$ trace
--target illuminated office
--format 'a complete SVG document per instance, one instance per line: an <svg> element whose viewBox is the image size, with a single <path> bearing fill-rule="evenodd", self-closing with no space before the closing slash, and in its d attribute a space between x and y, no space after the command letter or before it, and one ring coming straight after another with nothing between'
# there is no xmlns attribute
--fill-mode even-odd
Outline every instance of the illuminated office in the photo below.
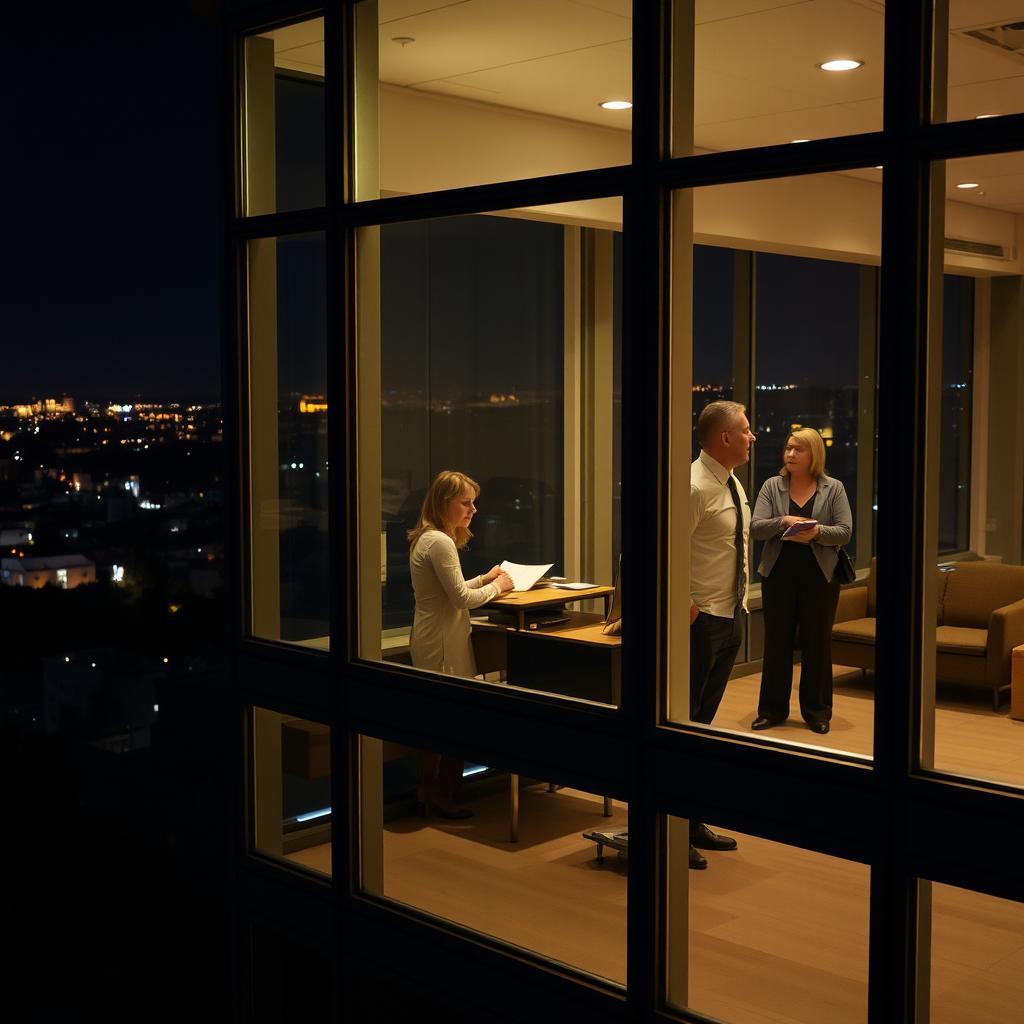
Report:
<svg viewBox="0 0 1024 1024"><path fill-rule="evenodd" d="M234 732L237 839L234 865L238 982L248 1013L399 1014L409 1004L504 1021L538 1006L599 1018L807 1022L1008 1020L1018 1011L1024 939L1024 877L1018 860L1024 743L1024 156L1013 149L1024 123L1024 12L1002 3L724 2L597 0L386 0L266 9L239 1L229 20L234 174L227 226L233 313L227 344L235 451ZM828 735L809 733L796 710L769 732L754 732L765 640L758 542L749 544L749 617L722 704L710 726L690 721L690 477L699 411L720 398L743 404L756 439L750 461L735 470L751 503L779 469L790 432L812 427L851 502L854 581L843 585L831 634L833 705ZM448 675L414 667L409 643L415 608L409 540L432 479L454 469L480 483L470 544L459 553L467 582L503 562L542 569L541 585L470 609L476 674ZM459 816L430 809L420 773L430 755L458 766ZM688 820L737 839L736 850L708 853L707 871L687 870Z"/></svg>

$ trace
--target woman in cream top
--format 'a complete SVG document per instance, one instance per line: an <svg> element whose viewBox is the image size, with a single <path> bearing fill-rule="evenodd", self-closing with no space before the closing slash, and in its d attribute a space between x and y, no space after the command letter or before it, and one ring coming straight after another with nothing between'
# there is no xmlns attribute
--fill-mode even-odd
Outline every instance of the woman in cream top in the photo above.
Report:
<svg viewBox="0 0 1024 1024"><path fill-rule="evenodd" d="M455 471L442 471L434 480L424 500L418 527L410 533L410 569L415 598L415 612L410 644L412 664L416 667L451 675L473 677L477 672L470 639L470 609L486 604L512 588L511 578L496 565L485 575L466 580L462 574L458 551L471 539L469 525L476 511L475 500L479 494L479 486L469 477Z"/></svg>
<svg viewBox="0 0 1024 1024"><path fill-rule="evenodd" d="M417 527L409 532L411 577L415 596L415 612L409 648L413 667L446 674L473 678L477 672L471 641L470 609L486 604L514 587L510 577L496 565L486 574L467 581L462 572L458 552L472 537L469 527L476 510L479 485L463 473L443 470L434 480L424 500ZM473 812L457 803L456 797L462 776L463 763L460 758L421 751L421 781L417 788L417 799L425 811L431 808L444 818L468 818Z"/></svg>

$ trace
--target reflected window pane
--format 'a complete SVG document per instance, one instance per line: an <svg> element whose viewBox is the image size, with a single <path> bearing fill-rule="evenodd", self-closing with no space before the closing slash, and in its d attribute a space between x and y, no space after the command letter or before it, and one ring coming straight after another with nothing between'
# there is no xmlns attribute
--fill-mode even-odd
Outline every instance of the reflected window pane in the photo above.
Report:
<svg viewBox="0 0 1024 1024"><path fill-rule="evenodd" d="M884 13L882 5L848 3L843 0L817 0L813 3L723 4L716 0L696 0L693 21L675 26L677 63L673 70L672 155L773 145L881 130L882 124ZM839 60L854 65L848 69L826 70L821 65Z"/></svg>
<svg viewBox="0 0 1024 1024"><path fill-rule="evenodd" d="M251 506L250 625L252 634L265 639L296 642L326 651L328 625L327 440L325 289L325 258L323 233L252 240L247 246L248 282L250 497Z"/></svg>
<svg viewBox="0 0 1024 1024"><path fill-rule="evenodd" d="M873 732L873 603L848 597L835 573L839 545L859 568L854 597L868 597L875 519L874 482L877 289L882 172L867 168L841 174L814 175L681 191L674 194L673 347L680 357L673 370L673 508L670 560L673 578L689 572L689 587L671 596L670 718L749 733L755 720L764 737L870 756ZM736 503L727 488L732 480L745 520L744 612L737 614ZM723 435L746 416L756 437L749 451L716 450ZM797 487L783 452L794 431L805 432L806 465ZM787 519L814 519L819 528L809 545L781 540ZM855 648L831 649L839 624ZM719 416L702 447L701 424L713 414Z"/></svg>
<svg viewBox="0 0 1024 1024"><path fill-rule="evenodd" d="M670 1005L734 1024L758 1024L769 1019L810 1024L855 1024L867 1020L867 993L870 869L865 865L733 832L723 833L737 840L737 849L697 851L708 863L703 871L688 868L691 826L685 819L669 818L668 996ZM723 832L710 824L716 836Z"/></svg>
<svg viewBox="0 0 1024 1024"><path fill-rule="evenodd" d="M324 202L324 18L318 18L244 38L245 79L242 130L242 148L244 169L243 214L250 216L323 206Z"/></svg>
<svg viewBox="0 0 1024 1024"><path fill-rule="evenodd" d="M252 722L252 788L253 794L252 847L260 852L314 872L330 875L332 822L330 769L331 739L329 726L260 708L254 708Z"/></svg>
<svg viewBox="0 0 1024 1024"><path fill-rule="evenodd" d="M1021 9L1011 4L980 5L971 0L948 0L948 35L938 43L937 66L941 69L943 62L942 48L947 47L948 77L944 82L940 73L936 81L938 95L934 121L954 121L989 117L1024 111L1024 78L1020 75L1019 52L1024 43ZM946 5L944 0L936 5L940 17ZM946 24L937 18L936 25Z"/></svg>
<svg viewBox="0 0 1024 1024"><path fill-rule="evenodd" d="M574 212L547 210L541 220L512 214L445 218L364 229L359 236L360 511L361 521L360 656L606 703L617 703L621 638L609 627L622 619L618 580L617 399L621 354L615 230L581 226ZM524 567L515 579L496 579L495 567L507 564ZM593 217L611 212L613 203L578 204Z"/></svg>
<svg viewBox="0 0 1024 1024"><path fill-rule="evenodd" d="M527 779L448 756L442 756L362 737L363 838L361 877L364 890L613 983L625 984L627 846L627 806L599 795Z"/></svg>
<svg viewBox="0 0 1024 1024"><path fill-rule="evenodd" d="M581 5L570 0L503 0L410 7L395 0L366 0L356 6L356 200L425 192L624 164L630 161L631 112L631 1ZM602 107L606 103L627 103L626 109Z"/></svg>
<svg viewBox="0 0 1024 1024"><path fill-rule="evenodd" d="M984 894L931 882L931 967L930 1020L935 1024L969 1024L1014 1020L1020 1016L1022 991L1021 982L1024 951L1024 905Z"/></svg>
<svg viewBox="0 0 1024 1024"><path fill-rule="evenodd" d="M923 540L927 577L925 614L936 630L926 633L922 651L922 766L962 776L1017 785L1024 785L1024 747L1011 702L1016 651L1024 649L1024 561L1020 525L1024 518L1024 495L1009 481L1019 481L1024 444L1016 413L1024 400L1020 255L1010 237L1017 219L1013 196L1024 180L1024 159L1019 152L948 161L944 166L945 201L933 230L943 238L943 265L932 267L933 293L930 305L930 341L935 368L930 374L926 474L928 521Z"/></svg>

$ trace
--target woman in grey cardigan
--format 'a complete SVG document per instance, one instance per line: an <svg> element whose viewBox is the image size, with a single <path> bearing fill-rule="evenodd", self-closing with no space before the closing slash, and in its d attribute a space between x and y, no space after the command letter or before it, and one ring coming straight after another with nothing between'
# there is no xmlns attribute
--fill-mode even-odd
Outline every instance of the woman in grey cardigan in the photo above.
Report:
<svg viewBox="0 0 1024 1024"><path fill-rule="evenodd" d="M796 634L799 626L801 657L799 696L802 717L814 733L828 734L832 710L831 631L838 601L839 581L835 574L838 557L835 549L849 541L852 533L852 515L843 483L825 475L825 446L818 431L805 427L790 434L783 453L784 464L778 475L764 482L757 499L750 524L750 537L766 541L758 571L763 579L762 592L765 643L758 711L751 729L763 730L786 721L789 713Z"/></svg>

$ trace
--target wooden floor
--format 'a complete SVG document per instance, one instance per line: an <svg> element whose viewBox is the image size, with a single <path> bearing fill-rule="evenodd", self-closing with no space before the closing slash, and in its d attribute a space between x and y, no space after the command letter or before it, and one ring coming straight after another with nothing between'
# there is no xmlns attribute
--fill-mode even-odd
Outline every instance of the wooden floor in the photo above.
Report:
<svg viewBox="0 0 1024 1024"><path fill-rule="evenodd" d="M620 985L625 982L626 864L611 851L599 865L593 845L581 837L589 829L626 828L626 807L616 802L612 819L603 817L601 797L564 789L551 794L540 783L522 789L520 843L508 842L508 798L503 792L473 801L474 818L457 822L409 817L390 823L384 830L384 895ZM738 834L738 851L708 854L709 870L685 873L689 886L688 1004L696 1011L737 1024L850 1024L866 1020L868 941L869 871L867 867ZM1024 906L935 884L933 898L931 1024L1000 1024L1024 1018ZM1024 786L1024 724L970 699L943 694L936 718L936 768ZM814 746L871 756L872 692L856 672L837 675L833 727L828 737L813 737ZM732 679L715 725L747 735L756 705L757 677ZM812 736L799 720L761 734L785 742L809 743ZM330 871L330 846L295 853L291 859L315 870Z"/></svg>

